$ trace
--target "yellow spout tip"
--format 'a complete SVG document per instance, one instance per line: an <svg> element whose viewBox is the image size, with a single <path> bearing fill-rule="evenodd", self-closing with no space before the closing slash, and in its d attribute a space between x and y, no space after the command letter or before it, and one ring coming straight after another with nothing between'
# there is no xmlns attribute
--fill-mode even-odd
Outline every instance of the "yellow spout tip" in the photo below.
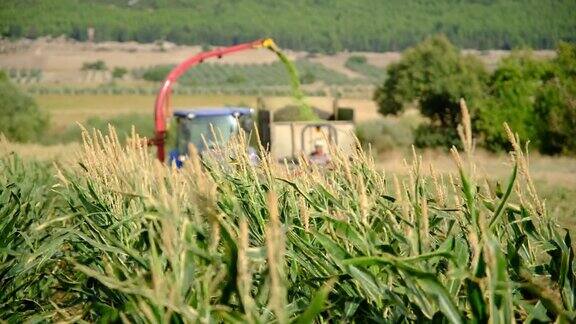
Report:
<svg viewBox="0 0 576 324"><path fill-rule="evenodd" d="M274 51L276 51L278 50L278 46L276 44L273 39L269 38L262 40L262 46Z"/></svg>

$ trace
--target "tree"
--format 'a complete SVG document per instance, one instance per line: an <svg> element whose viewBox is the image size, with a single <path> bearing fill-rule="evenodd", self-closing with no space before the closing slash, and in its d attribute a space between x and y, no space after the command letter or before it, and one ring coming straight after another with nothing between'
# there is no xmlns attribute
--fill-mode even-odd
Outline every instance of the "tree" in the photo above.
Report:
<svg viewBox="0 0 576 324"><path fill-rule="evenodd" d="M509 148L509 142L502 126L505 121L522 139L530 140L538 146L539 138L537 123L538 118L534 110L534 98L544 81L551 74L551 64L546 61L535 59L530 51L519 51L504 59L492 75L489 82L489 95L479 106L477 117L475 124L476 128L482 136L483 145L489 149L495 151Z"/></svg>
<svg viewBox="0 0 576 324"><path fill-rule="evenodd" d="M305 73L300 76L300 83L303 84L311 84L315 82L316 81L316 77L314 73L310 71L306 71Z"/></svg>
<svg viewBox="0 0 576 324"><path fill-rule="evenodd" d="M476 105L484 95L487 75L483 65L475 58L462 55L457 48L453 46L445 36L440 35L428 38L416 46L405 51L402 59L387 69L388 79L375 91L374 98L379 106L379 112L385 115L395 115L404 111L407 106L415 102L422 114L430 119L430 125L424 126L441 135L433 138L454 137L456 127L460 119L460 110L459 101L462 97L467 101L473 115ZM454 144L451 142L441 142L418 141L417 137L415 142L433 146L445 144ZM430 132L419 130L417 134L433 137Z"/></svg>
<svg viewBox="0 0 576 324"><path fill-rule="evenodd" d="M537 116L539 136L541 140L540 147L540 152L548 154L576 154L576 44L560 43L557 50L557 57L553 62L553 72L548 78L537 94L535 101L535 112Z"/></svg>
<svg viewBox="0 0 576 324"><path fill-rule="evenodd" d="M32 98L22 93L19 89L9 82L8 78L4 73L0 71L0 133L3 133L9 140L23 142L38 140L46 129L48 125L48 115L39 110L36 104Z"/></svg>
<svg viewBox="0 0 576 324"><path fill-rule="evenodd" d="M108 68L103 60L96 60L98 61L91 62L87 62L83 63L82 70L83 71L93 70L96 71L104 71L108 70Z"/></svg>

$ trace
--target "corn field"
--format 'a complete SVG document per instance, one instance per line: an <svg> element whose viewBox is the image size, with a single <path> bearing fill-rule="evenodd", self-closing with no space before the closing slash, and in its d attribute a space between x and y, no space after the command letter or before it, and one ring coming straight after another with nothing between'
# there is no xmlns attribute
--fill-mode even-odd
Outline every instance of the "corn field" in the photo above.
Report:
<svg viewBox="0 0 576 324"><path fill-rule="evenodd" d="M509 181L499 187L475 176L472 133L466 121L460 131L466 150L452 153L459 170L458 174L438 174L432 167L424 166L415 154L403 175L393 175L377 169L369 154L358 150L350 159L334 150L331 169L320 169L303 161L298 167L274 164L265 154L258 169L251 166L240 143L225 148L229 161L200 160L193 155L180 171L161 165L146 151L137 135L123 148L112 129L108 135L84 134L84 145L74 165L49 165L5 155L0 161L0 322L44 321L161 322L181 323L198 322L300 323L353 322L488 322L496 323L552 321L560 323L574 321L576 314L574 256L570 234L550 216L528 173L528 159L517 138L508 130L514 150L511 154Z"/></svg>

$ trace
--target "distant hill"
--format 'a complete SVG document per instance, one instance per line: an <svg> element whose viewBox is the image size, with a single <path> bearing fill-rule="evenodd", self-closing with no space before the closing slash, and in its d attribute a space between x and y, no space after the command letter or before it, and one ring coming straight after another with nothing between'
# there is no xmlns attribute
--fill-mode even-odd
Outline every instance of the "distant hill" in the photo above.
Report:
<svg viewBox="0 0 576 324"><path fill-rule="evenodd" d="M65 35L78 40L86 40L88 26L95 27L95 41L127 41L152 42L162 39L181 44L204 44L219 45L235 43L266 37L273 37L285 48L331 53L346 49L350 50L381 51L400 50L419 41L427 35L444 32L459 47L483 49L507 49L515 47L552 48L558 40L576 41L576 0L321 0L213 0L209 1L191 0L0 0L0 34L5 37L15 38Z"/></svg>

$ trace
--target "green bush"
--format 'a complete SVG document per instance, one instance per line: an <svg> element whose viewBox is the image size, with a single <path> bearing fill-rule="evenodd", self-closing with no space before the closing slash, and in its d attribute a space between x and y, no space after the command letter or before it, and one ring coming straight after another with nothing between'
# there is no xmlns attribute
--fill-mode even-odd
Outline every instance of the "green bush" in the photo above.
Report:
<svg viewBox="0 0 576 324"><path fill-rule="evenodd" d="M245 76L238 74L232 74L226 78L225 82L231 84L241 84L246 82L247 80Z"/></svg>
<svg viewBox="0 0 576 324"><path fill-rule="evenodd" d="M428 117L435 128L450 128L454 130L460 118L460 99L464 97L473 114L477 104L485 94L485 82L488 75L483 66L476 58L462 55L444 36L436 36L427 39L416 46L407 50L400 61L390 66L387 71L387 80L375 91L374 98L379 106L379 111L384 115L396 115L404 111L406 107L416 101L421 114ZM434 132L435 136L451 133L448 131ZM445 140L450 143L450 138ZM428 142L423 140L423 144Z"/></svg>
<svg viewBox="0 0 576 324"><path fill-rule="evenodd" d="M361 55L351 55L347 60L345 64L347 65L352 64L365 64L367 63L367 59L365 56Z"/></svg>
<svg viewBox="0 0 576 324"><path fill-rule="evenodd" d="M112 77L115 79L122 79L128 72L128 70L126 68L122 67L115 67L112 72Z"/></svg>
<svg viewBox="0 0 576 324"><path fill-rule="evenodd" d="M108 68L105 63L105 62L101 60L96 60L98 61L91 62L87 62L83 63L82 70L85 71L91 70L96 71L106 71Z"/></svg>
<svg viewBox="0 0 576 324"><path fill-rule="evenodd" d="M0 70L0 133L3 133L9 140L23 142L34 141L41 138L48 125L49 118L47 114L39 109L33 99L20 91L17 87L10 83L5 73Z"/></svg>
<svg viewBox="0 0 576 324"><path fill-rule="evenodd" d="M160 82L164 80L172 69L174 65L158 65L160 66L156 66L146 69L142 74L142 78L145 80L155 82Z"/></svg>

